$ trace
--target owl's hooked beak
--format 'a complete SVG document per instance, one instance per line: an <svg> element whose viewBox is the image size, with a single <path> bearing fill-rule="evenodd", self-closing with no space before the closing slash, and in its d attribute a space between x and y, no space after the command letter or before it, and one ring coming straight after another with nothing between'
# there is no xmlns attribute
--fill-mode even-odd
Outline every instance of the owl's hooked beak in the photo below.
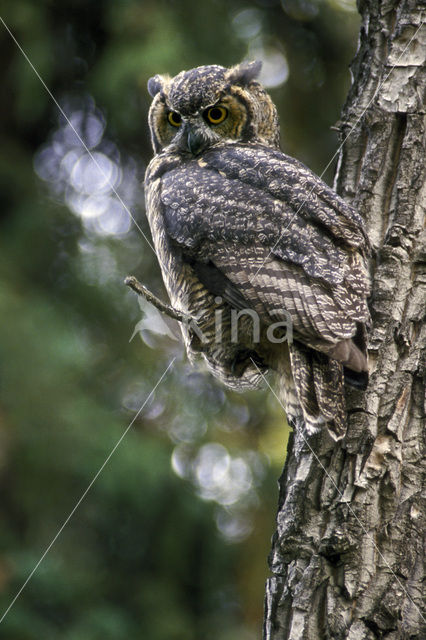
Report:
<svg viewBox="0 0 426 640"><path fill-rule="evenodd" d="M190 129L187 136L187 145L190 152L194 155L196 155L202 151L206 145L207 141L200 131L195 131Z"/></svg>
<svg viewBox="0 0 426 640"><path fill-rule="evenodd" d="M189 151L192 155L197 155L202 152L209 142L202 130L191 122L186 121L182 125L179 138L179 146L182 150Z"/></svg>

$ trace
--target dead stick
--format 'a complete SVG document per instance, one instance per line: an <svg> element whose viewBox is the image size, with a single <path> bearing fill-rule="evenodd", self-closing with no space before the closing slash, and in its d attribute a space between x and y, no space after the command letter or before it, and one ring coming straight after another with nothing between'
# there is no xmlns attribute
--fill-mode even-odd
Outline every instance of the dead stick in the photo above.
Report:
<svg viewBox="0 0 426 640"><path fill-rule="evenodd" d="M188 322L191 318L191 317L163 302L151 292L133 276L129 276L125 278L124 283L139 295L143 297L165 315L180 322Z"/></svg>

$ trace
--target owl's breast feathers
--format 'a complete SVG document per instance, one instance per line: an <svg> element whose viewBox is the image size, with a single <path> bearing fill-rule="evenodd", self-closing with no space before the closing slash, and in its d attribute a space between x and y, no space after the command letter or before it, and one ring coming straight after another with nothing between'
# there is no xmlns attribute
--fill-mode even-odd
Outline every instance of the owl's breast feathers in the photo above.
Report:
<svg viewBox="0 0 426 640"><path fill-rule="evenodd" d="M369 252L369 244L361 218L357 212L300 162L275 149L256 143L234 143L214 146L198 157L185 157L164 153L157 155L148 168L146 178L148 214L157 248L163 243L163 262L167 251L175 252L185 269L189 267L195 286L203 285L212 295L221 295L231 307L255 309L265 326L290 315L292 321L294 341L290 348L291 363L300 401L304 388L316 386L316 408L310 408L306 390L305 409L329 419L326 406L333 394L327 388L341 394L343 366L358 373L366 371L365 342L365 325L369 320L366 298L369 288L364 261ZM149 206L150 193L155 188L155 206ZM322 402L321 394L329 399ZM314 384L320 378L322 385Z"/></svg>

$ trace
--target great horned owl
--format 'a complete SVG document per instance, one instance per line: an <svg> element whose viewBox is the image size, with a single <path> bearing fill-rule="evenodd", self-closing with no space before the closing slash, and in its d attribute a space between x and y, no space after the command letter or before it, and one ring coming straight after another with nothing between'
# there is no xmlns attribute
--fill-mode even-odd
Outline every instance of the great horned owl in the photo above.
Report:
<svg viewBox="0 0 426 640"><path fill-rule="evenodd" d="M188 325L181 328L190 360L201 353L212 373L234 389L256 388L268 370L277 372L289 423L303 423L311 434L325 423L336 440L345 433L344 380L362 387L367 379L365 329L369 316L367 305L368 281L364 264L369 245L360 215L304 165L280 151L278 118L275 105L256 79L262 64L254 61L229 68L213 65L183 71L173 78L158 75L150 79L147 86L153 100L148 117L154 154L145 176L147 214L162 273L172 305L197 320L199 331ZM290 340L277 339L286 332ZM270 331L272 324L279 330Z"/></svg>

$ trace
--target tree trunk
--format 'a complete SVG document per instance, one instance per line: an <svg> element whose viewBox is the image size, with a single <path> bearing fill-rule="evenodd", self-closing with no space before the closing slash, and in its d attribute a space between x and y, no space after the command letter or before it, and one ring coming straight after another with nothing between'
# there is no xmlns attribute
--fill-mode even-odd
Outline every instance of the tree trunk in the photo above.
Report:
<svg viewBox="0 0 426 640"><path fill-rule="evenodd" d="M277 526L270 558L271 577L266 586L264 640L346 639L353 640L426 638L426 613L423 607L422 587L424 583L423 538L426 528L424 502L421 497L425 412L424 378L426 329L424 320L426 293L424 215L426 193L425 182L425 124L424 109L426 42L426 6L418 1L360 0L362 19L359 48L352 66L354 79L340 124L342 146L335 189L354 202L365 219L373 248L370 350L370 383L366 393L347 391L348 433L344 441L333 445L325 432L310 438L296 432L290 440L286 464L281 478Z"/></svg>

